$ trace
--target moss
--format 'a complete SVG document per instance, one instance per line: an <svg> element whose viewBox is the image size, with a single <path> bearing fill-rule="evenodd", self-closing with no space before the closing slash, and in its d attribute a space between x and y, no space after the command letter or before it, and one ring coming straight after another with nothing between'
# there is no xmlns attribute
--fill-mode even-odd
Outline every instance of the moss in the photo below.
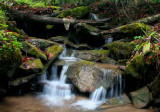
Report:
<svg viewBox="0 0 160 112"><path fill-rule="evenodd" d="M30 66L34 63L35 64L34 68L39 68L43 69L44 67L40 59L35 59L34 61L30 60L28 62Z"/></svg>
<svg viewBox="0 0 160 112"><path fill-rule="evenodd" d="M53 46L48 48L46 53L47 53L48 56L51 52L52 53L55 55L59 54L60 51L63 51L63 48L57 45L55 45Z"/></svg>
<svg viewBox="0 0 160 112"><path fill-rule="evenodd" d="M46 30L49 30L53 28L55 26L53 25L46 25Z"/></svg>
<svg viewBox="0 0 160 112"><path fill-rule="evenodd" d="M130 59L120 59L122 60L118 60L117 63L119 65L126 65L126 62Z"/></svg>
<svg viewBox="0 0 160 112"><path fill-rule="evenodd" d="M74 18L78 18L78 19L82 18L89 12L90 8L87 6L80 6L82 7L77 7L73 9L69 9L64 11L56 17L59 18L64 18L68 16L70 16Z"/></svg>
<svg viewBox="0 0 160 112"><path fill-rule="evenodd" d="M125 59L129 59L132 54L133 49L134 50L136 43L130 42L125 42L127 43L123 42L115 42L107 44L106 48L107 46L107 48L110 52L110 57L116 59L116 60Z"/></svg>
<svg viewBox="0 0 160 112"><path fill-rule="evenodd" d="M43 60L47 60L47 59L46 55L37 49L36 47L29 43L25 41L22 43L23 45L22 51L23 50L29 54L38 58L42 58Z"/></svg>
<svg viewBox="0 0 160 112"><path fill-rule="evenodd" d="M138 54L131 60L132 61L128 63L125 70L127 74L131 75L133 77L138 79L142 79L144 74L146 71L145 63L144 58L142 55Z"/></svg>
<svg viewBox="0 0 160 112"><path fill-rule="evenodd" d="M81 23L82 26L88 30L91 31L95 32L99 30L98 29L92 26L85 23Z"/></svg>
<svg viewBox="0 0 160 112"><path fill-rule="evenodd" d="M108 51L110 50L90 50L98 54L105 55L107 55L108 56L110 52Z"/></svg>
<svg viewBox="0 0 160 112"><path fill-rule="evenodd" d="M134 23L120 27L120 32L126 33L132 35L138 35L145 34L143 33L151 30L151 28L149 26L142 23Z"/></svg>

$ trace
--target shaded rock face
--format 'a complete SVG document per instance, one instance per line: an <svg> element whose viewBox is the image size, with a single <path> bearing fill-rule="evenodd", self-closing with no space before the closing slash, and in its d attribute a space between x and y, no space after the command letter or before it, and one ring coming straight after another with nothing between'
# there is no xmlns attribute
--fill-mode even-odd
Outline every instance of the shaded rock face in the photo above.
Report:
<svg viewBox="0 0 160 112"><path fill-rule="evenodd" d="M110 89L114 81L116 81L117 77L117 75L119 75L117 71L112 68L101 68L99 65L92 62L86 61L79 61L69 66L69 67L66 74L67 74L69 80L78 88L80 92L93 92L94 90L102 85L103 85L104 88L109 89ZM110 67L112 66L108 65L106 65Z"/></svg>
<svg viewBox="0 0 160 112"><path fill-rule="evenodd" d="M6 90L0 88L0 98L4 97L5 93L6 95Z"/></svg>
<svg viewBox="0 0 160 112"><path fill-rule="evenodd" d="M100 35L99 33L99 29L96 28L92 26L85 23L79 23L75 25L74 28L76 33L72 40L70 41L75 41L75 37L76 37L76 41L78 41L80 43L86 43L91 46L94 47L98 47L103 45L105 41Z"/></svg>
<svg viewBox="0 0 160 112"><path fill-rule="evenodd" d="M151 99L150 92L148 88L148 86L147 88L146 86L136 91L130 93L130 95L133 105L138 108L143 108L147 106L148 106L149 102L150 104Z"/></svg>

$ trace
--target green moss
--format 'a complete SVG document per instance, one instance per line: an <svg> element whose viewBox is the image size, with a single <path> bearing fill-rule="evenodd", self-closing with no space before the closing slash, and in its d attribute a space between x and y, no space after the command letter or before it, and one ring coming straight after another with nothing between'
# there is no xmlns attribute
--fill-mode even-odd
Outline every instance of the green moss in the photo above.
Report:
<svg viewBox="0 0 160 112"><path fill-rule="evenodd" d="M53 28L55 26L53 25L46 25L46 29L49 30Z"/></svg>
<svg viewBox="0 0 160 112"><path fill-rule="evenodd" d="M143 33L151 30L151 28L149 26L142 23L134 23L120 27L120 32L126 33L132 35L138 35L145 34Z"/></svg>
<svg viewBox="0 0 160 112"><path fill-rule="evenodd" d="M136 43L130 42L125 42L127 43L123 42L115 42L107 44L106 48L107 46L107 48L110 52L110 57L111 57L117 60L124 59L129 59L132 54L133 49L134 50Z"/></svg>
<svg viewBox="0 0 160 112"><path fill-rule="evenodd" d="M125 70L127 74L128 74L135 78L142 79L143 76L146 71L145 63L144 58L142 55L138 54L131 60L132 61L128 63Z"/></svg>
<svg viewBox="0 0 160 112"><path fill-rule="evenodd" d="M81 23L82 26L88 30L91 31L95 32L99 30L98 29L92 26L85 23Z"/></svg>
<svg viewBox="0 0 160 112"><path fill-rule="evenodd" d="M64 11L56 17L59 18L64 18L68 16L70 16L74 18L78 18L78 19L82 18L89 12L90 8L87 6L80 6L82 7L77 7L73 9L69 9Z"/></svg>
<svg viewBox="0 0 160 112"><path fill-rule="evenodd" d="M22 43L23 45L22 51L23 50L29 54L38 58L42 58L43 60L47 60L47 59L46 55L37 49L36 47L29 43L25 41Z"/></svg>
<svg viewBox="0 0 160 112"><path fill-rule="evenodd" d="M107 57L110 53L109 50L90 50L93 51L95 53L103 55L107 55Z"/></svg>
<svg viewBox="0 0 160 112"><path fill-rule="evenodd" d="M35 64L34 68L39 68L43 69L44 67L40 59L35 59L34 61L30 60L28 62L30 66L34 63Z"/></svg>
<svg viewBox="0 0 160 112"><path fill-rule="evenodd" d="M89 61L84 60L77 62L85 65L94 65L96 63Z"/></svg>
<svg viewBox="0 0 160 112"><path fill-rule="evenodd" d="M53 46L48 48L46 53L47 53L48 56L50 53L54 53L52 54L55 55L59 54L59 52L63 51L63 48L57 45L55 45Z"/></svg>

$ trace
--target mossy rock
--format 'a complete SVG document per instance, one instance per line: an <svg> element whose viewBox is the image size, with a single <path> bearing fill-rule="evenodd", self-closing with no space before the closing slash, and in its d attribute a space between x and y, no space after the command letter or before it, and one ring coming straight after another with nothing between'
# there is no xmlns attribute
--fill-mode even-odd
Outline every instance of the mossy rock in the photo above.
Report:
<svg viewBox="0 0 160 112"><path fill-rule="evenodd" d="M147 106L148 106L149 102L150 104L151 99L150 92L148 88L148 86L147 88L146 86L136 91L132 92L129 94L133 104L136 108L143 108Z"/></svg>
<svg viewBox="0 0 160 112"><path fill-rule="evenodd" d="M28 60L28 66L26 67L23 66L23 63L20 67L20 71L22 71L22 73L31 74L35 73L39 73L43 72L44 66L41 61L40 59L36 59L34 60Z"/></svg>
<svg viewBox="0 0 160 112"><path fill-rule="evenodd" d="M104 45L104 49L108 49L110 52L110 57L116 60L125 59L129 59L132 54L133 51L135 47L136 43L132 42L125 42L127 43L123 42L112 42L114 43L110 43L105 46Z"/></svg>
<svg viewBox="0 0 160 112"><path fill-rule="evenodd" d="M108 59L109 54L109 50L90 50L88 51L78 51L75 53L75 57L86 60L91 61L98 61L106 63L105 62L108 64L113 64L109 62L109 57Z"/></svg>
<svg viewBox="0 0 160 112"><path fill-rule="evenodd" d="M19 48L14 49L11 53L11 51L8 51L4 50L0 52L0 75L5 74L7 74L7 77L12 77L12 76L14 73L16 68L19 67L22 62L22 54Z"/></svg>
<svg viewBox="0 0 160 112"><path fill-rule="evenodd" d="M31 44L35 44L43 51L47 48L54 45L60 45L57 43L49 40L41 39L30 39L29 41L33 43Z"/></svg>
<svg viewBox="0 0 160 112"><path fill-rule="evenodd" d="M56 58L63 52L64 48L60 46L56 45L54 45L50 47L46 50L46 55L48 56L48 60L49 60L47 64L45 66L46 69L50 68L49 67L53 62L53 60L54 62Z"/></svg>
<svg viewBox="0 0 160 112"><path fill-rule="evenodd" d="M68 16L70 16L74 18L81 19L82 18L89 13L90 8L87 6L80 6L82 7L77 7L73 9L69 9L64 11L56 17L59 18L64 18Z"/></svg>
<svg viewBox="0 0 160 112"><path fill-rule="evenodd" d="M130 34L132 37L134 35L135 36L144 34L144 32L147 32L151 30L151 28L149 26L142 23L133 23L131 24L130 24L120 27L120 32Z"/></svg>
<svg viewBox="0 0 160 112"><path fill-rule="evenodd" d="M47 59L46 55L42 52L38 50L38 48L31 44L26 41L22 42L23 46L22 50L26 53L37 58L40 58L46 61L47 61Z"/></svg>
<svg viewBox="0 0 160 112"><path fill-rule="evenodd" d="M64 42L68 41L68 37L60 36L55 36L57 37L52 37L49 39L55 42L62 43L66 43Z"/></svg>
<svg viewBox="0 0 160 112"><path fill-rule="evenodd" d="M69 67L66 74L68 76L68 80L72 82L78 89L79 91L84 92L92 92L97 88L99 88L102 84L103 86L103 87L107 89L111 88L112 83L117 80L117 76L120 75L117 69L111 66L113 65L107 65L109 64L102 65L88 61L82 60L83 61L78 61L69 66Z"/></svg>
<svg viewBox="0 0 160 112"><path fill-rule="evenodd" d="M145 67L145 63L144 56L143 56L139 54L138 54L134 57L133 58L130 63L129 61L128 63L125 70L126 73L134 78L138 79L142 79L143 77L143 76L147 70L146 65Z"/></svg>

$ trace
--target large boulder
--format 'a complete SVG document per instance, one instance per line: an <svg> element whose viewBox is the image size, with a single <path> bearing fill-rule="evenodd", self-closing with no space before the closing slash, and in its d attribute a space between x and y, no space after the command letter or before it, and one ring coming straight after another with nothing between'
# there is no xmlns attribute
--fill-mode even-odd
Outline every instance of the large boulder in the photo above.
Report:
<svg viewBox="0 0 160 112"><path fill-rule="evenodd" d="M46 56L42 51L38 50L38 48L31 44L26 41L24 41L23 43L22 41L23 47L22 49L21 47L22 51L23 51L27 54L37 58L40 58L46 61L47 61L47 57Z"/></svg>
<svg viewBox="0 0 160 112"><path fill-rule="evenodd" d="M64 18L68 16L70 16L74 18L80 19L87 15L88 13L89 15L89 10L91 9L87 6L80 6L82 7L78 7L71 9L65 10L60 14L56 17L60 18Z"/></svg>
<svg viewBox="0 0 160 112"><path fill-rule="evenodd" d="M151 100L151 96L149 95L151 95L149 90L148 87L147 88L146 86L136 91L134 91L129 94L132 102L135 107L139 108L143 108L147 106L149 105L147 104L149 104Z"/></svg>
<svg viewBox="0 0 160 112"><path fill-rule="evenodd" d="M88 51L76 51L75 56L75 57L89 61L95 61L102 62L108 64L115 64L116 62L116 61L108 57L109 55L109 50L92 50Z"/></svg>
<svg viewBox="0 0 160 112"><path fill-rule="evenodd" d="M89 61L79 61L75 63L69 66L69 67L66 74L67 74L68 78L79 90L79 91L84 92L92 92L97 88L99 88L102 84L103 86L103 87L107 89L111 88L112 83L113 83L122 72L115 67L117 66L111 65L102 64L104 65L97 64Z"/></svg>

